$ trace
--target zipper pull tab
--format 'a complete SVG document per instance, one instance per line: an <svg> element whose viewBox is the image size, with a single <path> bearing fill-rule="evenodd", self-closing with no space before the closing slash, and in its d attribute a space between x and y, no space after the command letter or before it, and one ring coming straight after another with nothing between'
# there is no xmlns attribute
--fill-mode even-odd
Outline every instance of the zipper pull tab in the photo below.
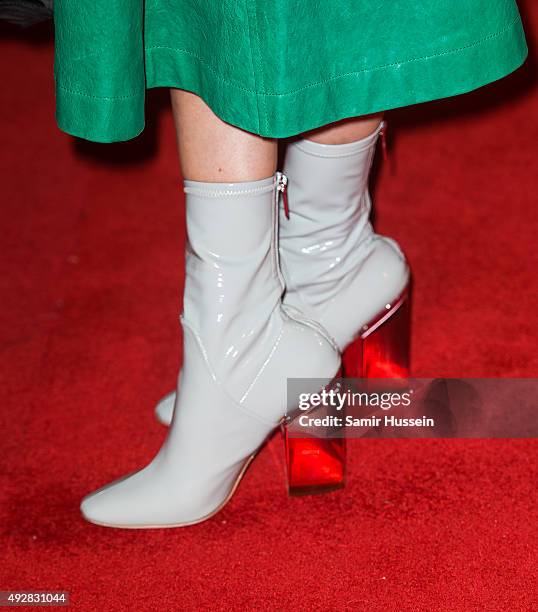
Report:
<svg viewBox="0 0 538 612"><path fill-rule="evenodd" d="M288 200L287 191L288 177L279 171L278 175L277 190L281 193L282 197L283 205L284 209L284 213L287 219L291 218L290 217Z"/></svg>
<svg viewBox="0 0 538 612"><path fill-rule="evenodd" d="M387 161L388 157L387 146L386 135L386 131L387 125L386 121L383 121L383 124L381 128L379 133L380 135L382 147L383 159L385 161Z"/></svg>

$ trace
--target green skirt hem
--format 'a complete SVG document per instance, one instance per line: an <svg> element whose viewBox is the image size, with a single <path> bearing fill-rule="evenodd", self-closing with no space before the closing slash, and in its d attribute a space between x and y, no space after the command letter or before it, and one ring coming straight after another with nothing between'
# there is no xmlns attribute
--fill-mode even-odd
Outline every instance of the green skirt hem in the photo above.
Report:
<svg viewBox="0 0 538 612"><path fill-rule="evenodd" d="M521 21L517 19L502 31L460 48L448 50L430 56L406 59L398 62L331 77L290 92L259 92L223 78L196 57L184 51L166 47L153 46L145 49L146 71L146 88L169 87L187 90L199 95L222 120L247 131L271 138L286 138L345 118L364 115L453 96L471 91L508 75L524 62L528 52ZM64 89L57 85L57 121L60 129L76 136L99 142L127 140L138 135L144 128L144 91L121 98L96 98ZM91 121L80 122L81 117L92 117ZM81 131L82 124L88 127Z"/></svg>
<svg viewBox="0 0 538 612"><path fill-rule="evenodd" d="M94 142L111 143L129 140L136 137L144 130L145 124L144 113L145 91L130 96L102 98L65 88L56 82L56 121L59 129L71 135Z"/></svg>

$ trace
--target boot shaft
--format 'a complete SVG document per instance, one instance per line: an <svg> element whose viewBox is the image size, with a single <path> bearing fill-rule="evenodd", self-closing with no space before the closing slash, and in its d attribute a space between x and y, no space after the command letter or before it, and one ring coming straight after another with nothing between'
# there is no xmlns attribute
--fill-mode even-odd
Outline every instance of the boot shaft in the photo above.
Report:
<svg viewBox="0 0 538 612"><path fill-rule="evenodd" d="M280 249L288 296L297 307L318 306L334 297L341 288L342 283L366 256L373 231L369 220L371 201L368 189L368 179L378 137L383 126L382 122L374 133L359 141L341 145L325 145L306 140L301 140L290 144L286 155L284 171L288 178L288 193L290 205L289 221L281 210ZM296 292L301 294L302 301L297 297Z"/></svg>
<svg viewBox="0 0 538 612"><path fill-rule="evenodd" d="M191 328L202 344L215 376L232 384L234 379L242 379L241 372L263 358L265 346L275 341L279 334L280 319L272 314L279 307L283 289L278 263L276 242L277 204L276 175L262 180L236 183L209 183L185 180L187 233L186 271L182 322Z"/></svg>

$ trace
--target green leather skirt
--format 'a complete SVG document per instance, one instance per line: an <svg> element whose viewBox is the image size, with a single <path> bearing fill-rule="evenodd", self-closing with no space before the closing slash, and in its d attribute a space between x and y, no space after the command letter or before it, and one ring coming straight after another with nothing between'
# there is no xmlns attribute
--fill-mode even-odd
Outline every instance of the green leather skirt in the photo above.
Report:
<svg viewBox="0 0 538 612"><path fill-rule="evenodd" d="M286 137L345 118L460 94L505 76L523 63L528 49L515 0L146 0L95 0L89 3L72 0L55 0L57 123L63 131L90 140L107 142L131 139L143 130L145 89L172 86L199 94L221 119L248 131L269 137Z"/></svg>

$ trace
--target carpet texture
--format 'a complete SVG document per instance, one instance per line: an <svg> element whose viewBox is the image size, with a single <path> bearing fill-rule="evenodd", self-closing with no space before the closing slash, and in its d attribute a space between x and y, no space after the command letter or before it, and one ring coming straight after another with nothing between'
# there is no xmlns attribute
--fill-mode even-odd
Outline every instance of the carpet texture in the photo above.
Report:
<svg viewBox="0 0 538 612"><path fill-rule="evenodd" d="M109 146L78 142L56 130L53 118L52 51L49 26L23 31L6 26L1 29L1 276L1 531L0 589L69 590L73 607L83 610L206 610L255 609L415 611L537 610L537 446L534 440L417 441L377 440L351 442L348 488L320 497L287 498L281 440L275 438L257 459L231 503L211 521L183 530L115 531L84 523L77 508L81 497L98 486L151 460L166 432L153 418L153 404L172 387L181 358L178 318L182 286L184 215L173 130L165 91L151 92L146 133L134 142ZM532 54L524 68L508 78L469 95L390 113L389 162L377 163L375 175L376 228L400 240L409 258L414 276L413 372L416 376L537 377L537 190L538 94L534 34L538 29L538 4L531 0L522 4Z"/></svg>

